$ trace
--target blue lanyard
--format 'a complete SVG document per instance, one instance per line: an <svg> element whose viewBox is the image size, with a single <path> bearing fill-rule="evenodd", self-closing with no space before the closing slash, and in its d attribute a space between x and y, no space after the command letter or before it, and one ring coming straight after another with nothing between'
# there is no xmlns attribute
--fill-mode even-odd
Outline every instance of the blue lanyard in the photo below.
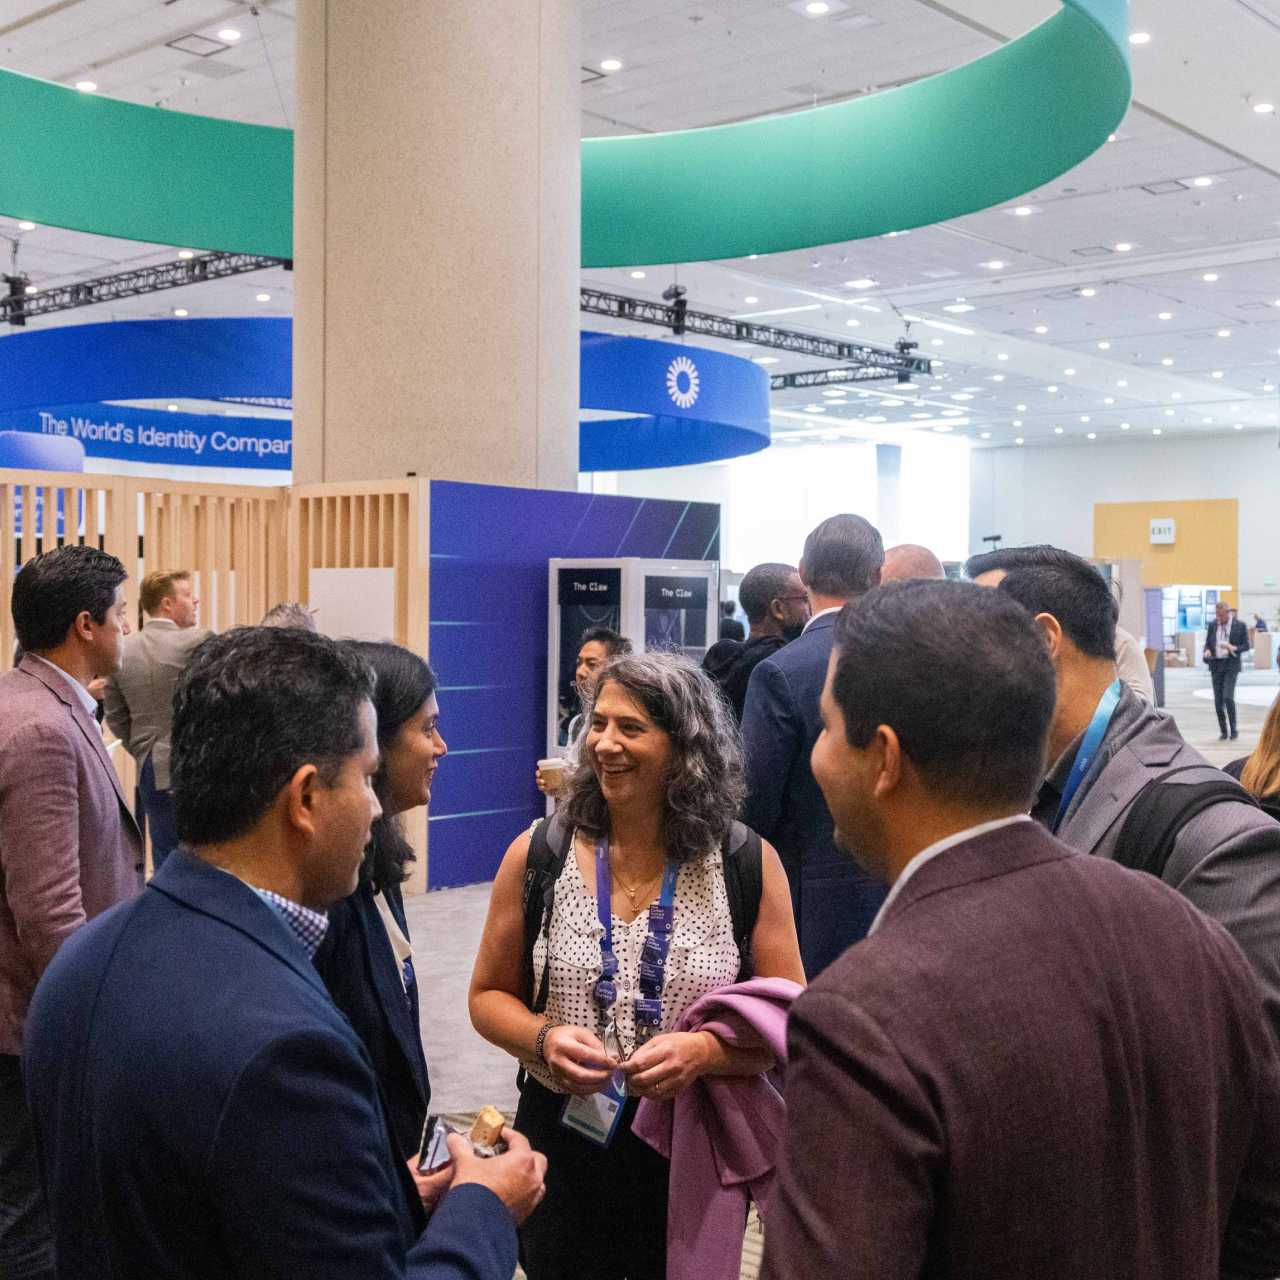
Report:
<svg viewBox="0 0 1280 1280"><path fill-rule="evenodd" d="M634 1003L637 1046L647 1041L661 1028L662 1016L661 998L674 920L674 899L679 867L674 861L668 860L658 901L650 906L648 914L648 931L643 947L639 969L639 996ZM611 873L607 839L601 839L595 846L598 917L604 929L600 944L602 960L601 974L593 990L593 999L602 1022L616 1002L618 963L612 942Z"/></svg>
<svg viewBox="0 0 1280 1280"><path fill-rule="evenodd" d="M1077 753L1069 777L1064 787L1052 830L1057 832L1078 789L1094 759L1108 729L1121 694L1121 683L1118 678L1105 691L1094 713Z"/></svg>

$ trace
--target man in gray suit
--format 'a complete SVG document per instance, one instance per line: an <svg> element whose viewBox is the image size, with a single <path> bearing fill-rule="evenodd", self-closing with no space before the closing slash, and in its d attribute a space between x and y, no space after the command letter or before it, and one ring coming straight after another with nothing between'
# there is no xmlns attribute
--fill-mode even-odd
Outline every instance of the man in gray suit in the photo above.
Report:
<svg viewBox="0 0 1280 1280"><path fill-rule="evenodd" d="M1251 968L1229 935L1160 881L1069 849L1027 819L1054 707L1054 671L1030 618L1007 597L966 583L916 581L880 587L840 614L812 766L835 821L837 842L892 889L868 936L828 967L794 1003L788 1030L787 1127L765 1238L764 1280L1195 1280L1280 1274L1280 1061Z"/></svg>
<svg viewBox="0 0 1280 1280"><path fill-rule="evenodd" d="M1047 773L1031 816L1073 848L1132 865L1148 850L1133 849L1124 824L1148 786L1186 788L1221 783L1223 775L1184 741L1172 717L1144 702L1117 680L1113 658L1115 617L1109 588L1092 564L1063 550L1034 564L1012 569L997 587L1024 605L1037 620L1054 663L1058 695L1049 740ZM1280 825L1254 805L1242 789L1236 798L1228 796L1189 816L1179 828L1159 875L1207 915L1227 928L1250 960L1262 984L1272 1021L1280 1031Z"/></svg>
<svg viewBox="0 0 1280 1280"><path fill-rule="evenodd" d="M175 815L170 786L169 765L173 691L196 648L213 633L197 626L199 600L194 597L190 572L181 570L167 573L154 572L144 577L140 591L140 609L146 620L140 631L126 639L122 666L106 683L104 703L107 723L139 765L139 785L151 838L153 870L158 870L177 842Z"/></svg>
<svg viewBox="0 0 1280 1280"><path fill-rule="evenodd" d="M120 560L90 547L66 546L29 560L13 581L11 608L23 656L17 668L0 677L0 1275L9 1280L53 1280L52 1237L40 1191L33 1133L18 1066L33 988L64 940L81 924L141 890L142 843L95 718L95 703L86 686L119 666L124 638L129 634L123 585L126 575Z"/></svg>

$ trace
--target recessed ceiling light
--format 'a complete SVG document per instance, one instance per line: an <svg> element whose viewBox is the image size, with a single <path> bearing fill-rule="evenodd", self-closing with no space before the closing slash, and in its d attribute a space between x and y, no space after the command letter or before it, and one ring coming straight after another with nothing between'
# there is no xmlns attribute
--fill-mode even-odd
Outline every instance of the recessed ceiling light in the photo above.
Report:
<svg viewBox="0 0 1280 1280"><path fill-rule="evenodd" d="M82 93L92 93L96 92L98 87L97 83L91 80L76 81L75 88Z"/></svg>
<svg viewBox="0 0 1280 1280"><path fill-rule="evenodd" d="M1120 423L1121 430L1130 430L1131 424L1127 422Z"/></svg>
<svg viewBox="0 0 1280 1280"><path fill-rule="evenodd" d="M1060 426L1054 426L1054 434L1060 435L1064 433L1064 428Z"/></svg>
<svg viewBox="0 0 1280 1280"><path fill-rule="evenodd" d="M169 403L166 407L168 411L172 412L176 412L178 409L178 405L175 403Z"/></svg>
<svg viewBox="0 0 1280 1280"><path fill-rule="evenodd" d="M974 305L963 302L956 302L945 306L941 309L949 313L956 314L963 314L971 312L975 310Z"/></svg>
<svg viewBox="0 0 1280 1280"><path fill-rule="evenodd" d="M1007 264L1003 261L999 260L991 260L982 264L985 268L996 271L1005 269Z"/></svg>
<svg viewBox="0 0 1280 1280"><path fill-rule="evenodd" d="M1130 44L1139 46L1149 44L1151 40L1151 35L1147 32L1139 31L1130 33L1128 38Z"/></svg>
<svg viewBox="0 0 1280 1280"><path fill-rule="evenodd" d="M1208 176L1201 176L1192 179L1192 186L1199 188L1206 188L1213 185L1213 178Z"/></svg>
<svg viewBox="0 0 1280 1280"><path fill-rule="evenodd" d="M647 273L642 270L634 270L630 272L630 278L637 280L645 279ZM754 298L749 301L757 301Z"/></svg>
<svg viewBox="0 0 1280 1280"><path fill-rule="evenodd" d="M179 307L173 309L172 314L176 317L185 317L189 315L188 309Z"/></svg>
<svg viewBox="0 0 1280 1280"><path fill-rule="evenodd" d="M818 404L810 404L805 407L805 411L809 413L820 414L826 412L825 406Z"/></svg>
<svg viewBox="0 0 1280 1280"><path fill-rule="evenodd" d="M1207 417L1202 419L1202 425L1211 425L1214 423L1214 419L1211 417Z"/></svg>
<svg viewBox="0 0 1280 1280"><path fill-rule="evenodd" d="M1117 134L1113 133L1108 136L1107 142L1112 143L1117 142Z"/></svg>
<svg viewBox="0 0 1280 1280"><path fill-rule="evenodd" d="M1020 428L1023 424L1023 420L1014 420L1012 424L1015 428Z"/></svg>
<svg viewBox="0 0 1280 1280"><path fill-rule="evenodd" d="M607 58L601 61L600 66L601 70L607 73L612 73L621 70L623 65L619 59L615 58Z"/></svg>
<svg viewBox="0 0 1280 1280"><path fill-rule="evenodd" d="M744 303L748 305L756 305L759 301L758 296L751 295L744 297Z"/></svg>
<svg viewBox="0 0 1280 1280"><path fill-rule="evenodd" d="M1243 430L1243 424L1237 423L1233 425L1233 430Z"/></svg>
<svg viewBox="0 0 1280 1280"><path fill-rule="evenodd" d="M1048 394L1055 394L1059 391L1059 387L1056 385L1049 385L1046 390Z"/></svg>
<svg viewBox="0 0 1280 1280"><path fill-rule="evenodd" d="M845 281L845 287L861 290L866 290L875 287L877 283L873 278L866 277Z"/></svg>
<svg viewBox="0 0 1280 1280"><path fill-rule="evenodd" d="M1116 384L1118 388L1125 388L1129 385L1127 379L1119 379Z"/></svg>
<svg viewBox="0 0 1280 1280"><path fill-rule="evenodd" d="M1162 366L1167 367L1171 367L1174 363L1174 359L1167 357L1161 359Z"/></svg>
<svg viewBox="0 0 1280 1280"><path fill-rule="evenodd" d="M1263 102L1254 103L1252 110L1256 113L1261 115L1272 114L1275 110L1275 105L1269 102Z"/></svg>
<svg viewBox="0 0 1280 1280"><path fill-rule="evenodd" d="M846 325L849 327L859 327L861 322L856 318L850 318L846 320Z"/></svg>
<svg viewBox="0 0 1280 1280"><path fill-rule="evenodd" d="M1034 327L1034 332L1039 335L1046 335L1049 331L1048 327L1042 324Z"/></svg>
<svg viewBox="0 0 1280 1280"><path fill-rule="evenodd" d="M1164 416L1170 417L1175 416L1175 411L1172 409L1164 409Z"/></svg>
<svg viewBox="0 0 1280 1280"><path fill-rule="evenodd" d="M1107 341L1101 341L1097 343L1097 348L1100 350L1107 350L1111 349L1111 343Z"/></svg>
<svg viewBox="0 0 1280 1280"><path fill-rule="evenodd" d="M177 257L181 260L190 260L195 256L193 251L187 249L179 250Z"/></svg>
<svg viewBox="0 0 1280 1280"><path fill-rule="evenodd" d="M1009 353L997 353L997 360L1002 362L1010 360Z"/></svg>
<svg viewBox="0 0 1280 1280"><path fill-rule="evenodd" d="M1233 332L1229 329L1220 329L1217 333L1217 338L1230 338Z"/></svg>
<svg viewBox="0 0 1280 1280"><path fill-rule="evenodd" d="M1157 427L1152 429L1152 434L1157 436L1162 434L1162 429Z"/></svg>
<svg viewBox="0 0 1280 1280"><path fill-rule="evenodd" d="M1215 379L1222 379L1224 376L1224 371L1216 370L1211 373L1211 377Z"/></svg>
<svg viewBox="0 0 1280 1280"><path fill-rule="evenodd" d="M1025 404L1019 404L1015 406L1017 412L1026 412L1028 406Z"/></svg>
<svg viewBox="0 0 1280 1280"><path fill-rule="evenodd" d="M989 439L991 436L991 432L987 431L980 432L980 437L983 439Z"/></svg>
<svg viewBox="0 0 1280 1280"><path fill-rule="evenodd" d="M830 4L825 0L811 0L805 6L805 13L811 16L818 17L827 15L830 11Z"/></svg>
<svg viewBox="0 0 1280 1280"><path fill-rule="evenodd" d="M1091 298L1096 296L1097 290L1091 287L1084 287L1079 292L1079 296L1086 298Z"/></svg>
<svg viewBox="0 0 1280 1280"><path fill-rule="evenodd" d="M887 418L881 415L873 415L867 417L866 420L868 423L879 424L886 422Z"/></svg>
<svg viewBox="0 0 1280 1280"><path fill-rule="evenodd" d="M1109 396L1104 398L1104 404L1109 406L1114 405L1115 401L1114 397Z"/></svg>
<svg viewBox="0 0 1280 1280"><path fill-rule="evenodd" d="M1015 216L1022 217L1030 216L1034 213L1034 209L1030 206L1016 206L1012 211Z"/></svg>
<svg viewBox="0 0 1280 1280"><path fill-rule="evenodd" d="M30 231L35 229L37 224L31 221L24 220L18 222L17 227L23 231Z"/></svg>
<svg viewBox="0 0 1280 1280"><path fill-rule="evenodd" d="M1183 398L1181 392L1177 391L1172 393L1171 398L1175 400L1179 400Z"/></svg>
<svg viewBox="0 0 1280 1280"><path fill-rule="evenodd" d="M951 395L951 399L959 402L972 400L974 398L972 394L962 392Z"/></svg>
<svg viewBox="0 0 1280 1280"><path fill-rule="evenodd" d="M228 27L218 31L217 35L219 39L227 43L234 43L241 39L241 32L237 29Z"/></svg>
<svg viewBox="0 0 1280 1280"><path fill-rule="evenodd" d="M1171 321L1174 317L1174 313L1168 311L1159 312L1157 318L1162 321Z"/></svg>
<svg viewBox="0 0 1280 1280"><path fill-rule="evenodd" d="M38 286L31 284L25 285L25 292L27 296L32 296L38 293Z"/></svg>
<svg viewBox="0 0 1280 1280"><path fill-rule="evenodd" d="M753 362L762 365L770 365L779 362L779 358L770 356L754 357Z"/></svg>
<svg viewBox="0 0 1280 1280"><path fill-rule="evenodd" d="M998 382L1003 382L1005 379L1005 375L1001 374L991 375L991 380Z"/></svg>
<svg viewBox="0 0 1280 1280"><path fill-rule="evenodd" d="M1086 434L1088 439L1092 440L1097 438L1095 432L1090 432Z"/></svg>
<svg viewBox="0 0 1280 1280"><path fill-rule="evenodd" d="M1220 277L1219 277L1218 273L1209 272L1202 275L1202 280L1207 283L1214 283L1218 281Z"/></svg>
<svg viewBox="0 0 1280 1280"><path fill-rule="evenodd" d="M941 423L934 426L933 430L938 433L946 433L951 431L955 428L950 424Z"/></svg>
<svg viewBox="0 0 1280 1280"><path fill-rule="evenodd" d="M1014 443L1020 446L1024 444L1024 439L1021 437L1016 437Z"/></svg>
<svg viewBox="0 0 1280 1280"><path fill-rule="evenodd" d="M936 339L931 340L931 345L935 347L940 347L945 345L944 340L939 338L934 338Z"/></svg>
<svg viewBox="0 0 1280 1280"><path fill-rule="evenodd" d="M1134 246L1128 242L1117 242L1114 247L1116 253L1126 253L1131 252Z"/></svg>
<svg viewBox="0 0 1280 1280"><path fill-rule="evenodd" d="M1274 392L1276 388L1275 384L1268 382L1263 384L1263 392Z"/></svg>
<svg viewBox="0 0 1280 1280"><path fill-rule="evenodd" d="M1092 420L1089 415L1082 415L1080 418L1081 423L1088 423Z"/></svg>
<svg viewBox="0 0 1280 1280"><path fill-rule="evenodd" d="M1076 370L1073 368L1068 368L1063 370L1064 376L1073 376L1076 374Z"/></svg>
<svg viewBox="0 0 1280 1280"><path fill-rule="evenodd" d="M261 292L256 295L256 300L260 303L265 303L271 301L271 294L267 292Z"/></svg>
<svg viewBox="0 0 1280 1280"><path fill-rule="evenodd" d="M747 254L748 260L757 260L760 254L753 253L748 255Z"/></svg>

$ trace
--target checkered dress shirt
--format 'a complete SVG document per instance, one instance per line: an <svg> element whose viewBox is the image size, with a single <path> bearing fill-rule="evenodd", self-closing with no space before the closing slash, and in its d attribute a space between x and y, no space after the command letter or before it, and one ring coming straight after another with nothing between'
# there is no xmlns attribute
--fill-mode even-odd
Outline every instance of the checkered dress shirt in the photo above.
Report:
<svg viewBox="0 0 1280 1280"><path fill-rule="evenodd" d="M284 921L312 960L327 931L329 921L326 913L315 911L273 892L250 886Z"/></svg>

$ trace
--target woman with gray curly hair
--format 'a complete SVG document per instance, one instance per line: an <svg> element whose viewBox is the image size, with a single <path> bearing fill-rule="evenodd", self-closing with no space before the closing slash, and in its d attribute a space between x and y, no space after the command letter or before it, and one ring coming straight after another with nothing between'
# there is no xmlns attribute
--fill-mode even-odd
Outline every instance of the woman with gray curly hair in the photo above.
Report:
<svg viewBox="0 0 1280 1280"><path fill-rule="evenodd" d="M742 746L727 705L711 680L686 659L663 653L617 657L600 675L589 706L583 756L561 799L562 826L573 833L532 956L534 972L544 975L541 999L530 1001L527 986L524 893L532 831L511 843L497 876L469 993L472 1021L479 1033L517 1058L526 1071L516 1125L549 1160L546 1198L521 1229L521 1260L530 1280L664 1280L670 1164L630 1131L639 1098L673 1098L702 1075L753 1076L773 1065L767 1051L729 1047L710 1031L676 1032L681 1016L695 1001L745 975L804 980L786 876L774 848L760 841L762 883L748 966L739 951L724 874L730 833L745 793Z"/></svg>

